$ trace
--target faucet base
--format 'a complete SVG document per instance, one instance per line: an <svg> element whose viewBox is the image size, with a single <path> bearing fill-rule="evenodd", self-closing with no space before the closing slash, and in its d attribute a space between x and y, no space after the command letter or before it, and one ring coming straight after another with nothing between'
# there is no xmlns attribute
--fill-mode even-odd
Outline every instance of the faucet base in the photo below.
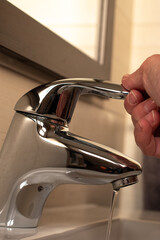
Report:
<svg viewBox="0 0 160 240"><path fill-rule="evenodd" d="M86 171L82 170L77 171L76 169L72 168L41 168L39 169L31 170L17 180L13 187L9 197L4 207L0 216L0 227L19 228L30 228L37 227L44 205L51 191L53 191L58 185L63 184L93 184L95 185L106 184L110 182L104 173L95 172L87 170Z"/></svg>

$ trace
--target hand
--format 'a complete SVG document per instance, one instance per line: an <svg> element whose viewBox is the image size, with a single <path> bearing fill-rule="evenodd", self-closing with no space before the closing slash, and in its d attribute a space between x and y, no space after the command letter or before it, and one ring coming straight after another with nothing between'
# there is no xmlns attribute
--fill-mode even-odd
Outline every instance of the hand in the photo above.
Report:
<svg viewBox="0 0 160 240"><path fill-rule="evenodd" d="M160 116L159 112L160 102L160 55L153 55L146 60L137 71L132 74L123 76L122 83L125 88L131 91L126 98L124 104L127 111L132 117L132 119L134 126L134 131L135 139L137 144L146 155L158 157L160 158L160 137L157 136L156 131L160 124Z"/></svg>

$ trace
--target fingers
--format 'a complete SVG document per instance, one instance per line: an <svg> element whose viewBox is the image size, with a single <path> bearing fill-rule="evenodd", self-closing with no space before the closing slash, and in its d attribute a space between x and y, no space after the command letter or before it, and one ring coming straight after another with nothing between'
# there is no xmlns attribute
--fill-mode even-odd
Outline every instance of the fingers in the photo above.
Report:
<svg viewBox="0 0 160 240"><path fill-rule="evenodd" d="M128 113L132 115L133 122L137 121L144 117L145 116L150 112L153 110L158 110L158 108L155 102L150 98L143 100L143 96L137 91L134 91L134 90L130 92L126 99L124 103L126 109Z"/></svg>
<svg viewBox="0 0 160 240"><path fill-rule="evenodd" d="M136 90L132 90L127 96L124 102L125 109L126 109L129 114L131 114L134 108L144 100L143 96L140 92Z"/></svg>
<svg viewBox="0 0 160 240"><path fill-rule="evenodd" d="M160 138L158 138L154 137L154 133L155 129L159 126L160 118L158 111L154 110L140 120L135 124L135 128L134 133L136 142L139 147L140 147L144 154L151 156L160 157Z"/></svg>
<svg viewBox="0 0 160 240"><path fill-rule="evenodd" d="M143 70L142 65L138 70L133 73L129 75L129 74L124 75L122 79L122 85L128 90L135 89L142 90L142 91L146 89L144 89L143 76Z"/></svg>
<svg viewBox="0 0 160 240"><path fill-rule="evenodd" d="M160 157L160 138L156 137L155 136L155 132L159 126L160 122L160 114L159 114L157 105L151 98L145 99L144 99L142 94L138 91L136 90L132 90L128 95L125 100L124 104L126 109L129 114L131 114L133 123L135 128L134 130L135 140L138 146L140 147L144 154L152 156Z"/></svg>
<svg viewBox="0 0 160 240"><path fill-rule="evenodd" d="M154 55L153 55L145 60L142 64L138 70L131 74L124 75L122 79L122 84L127 90L131 90L135 89L140 91L146 94L150 97L156 102L159 107L160 105L160 94L159 96L160 88L160 55L158 54Z"/></svg>
<svg viewBox="0 0 160 240"><path fill-rule="evenodd" d="M160 133L158 133L160 126L160 115L158 105L160 108L160 99L159 95L160 89L160 55L153 55L145 60L142 64L138 70L131 74L124 75L122 79L122 84L126 89L130 91L124 102L125 108L130 115L131 113L133 123L135 128L134 135L135 133L135 139L137 144L145 154L153 156L160 157ZM146 97L142 96L146 93Z"/></svg>

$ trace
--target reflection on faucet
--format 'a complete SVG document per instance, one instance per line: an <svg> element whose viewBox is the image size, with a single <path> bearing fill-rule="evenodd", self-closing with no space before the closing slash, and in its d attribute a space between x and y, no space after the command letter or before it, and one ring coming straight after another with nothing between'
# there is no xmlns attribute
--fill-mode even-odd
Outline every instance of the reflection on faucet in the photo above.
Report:
<svg viewBox="0 0 160 240"><path fill-rule="evenodd" d="M119 99L123 99L128 92L122 90L121 86L109 82L90 79L67 79L61 80L35 88L22 97L17 103L15 108L16 112L1 152L0 160L2 169L0 185L0 226L15 227L36 227L46 200L51 191L58 185L66 183L87 184L101 184L112 183L115 190L137 182L137 175L141 173L141 169L140 165L129 158L112 149L75 135L69 132L68 125L71 119L77 100L81 94L95 94L106 98L110 97ZM5 188L3 185L5 181Z"/></svg>
<svg viewBox="0 0 160 240"><path fill-rule="evenodd" d="M3 240L10 239L15 240L19 240L33 236L38 232L36 228L13 228L5 227L1 227L0 230L0 239Z"/></svg>

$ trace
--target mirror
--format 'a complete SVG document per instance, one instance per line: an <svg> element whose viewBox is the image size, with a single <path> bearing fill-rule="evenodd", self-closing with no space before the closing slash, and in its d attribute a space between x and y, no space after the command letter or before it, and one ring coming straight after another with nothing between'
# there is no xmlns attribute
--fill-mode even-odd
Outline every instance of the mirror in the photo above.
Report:
<svg viewBox="0 0 160 240"><path fill-rule="evenodd" d="M33 0L8 0L8 1L46 27L80 50L86 54L94 60L98 60L99 45L102 44L102 34L103 28L102 23L104 18L104 14L107 15L107 0Z"/></svg>

